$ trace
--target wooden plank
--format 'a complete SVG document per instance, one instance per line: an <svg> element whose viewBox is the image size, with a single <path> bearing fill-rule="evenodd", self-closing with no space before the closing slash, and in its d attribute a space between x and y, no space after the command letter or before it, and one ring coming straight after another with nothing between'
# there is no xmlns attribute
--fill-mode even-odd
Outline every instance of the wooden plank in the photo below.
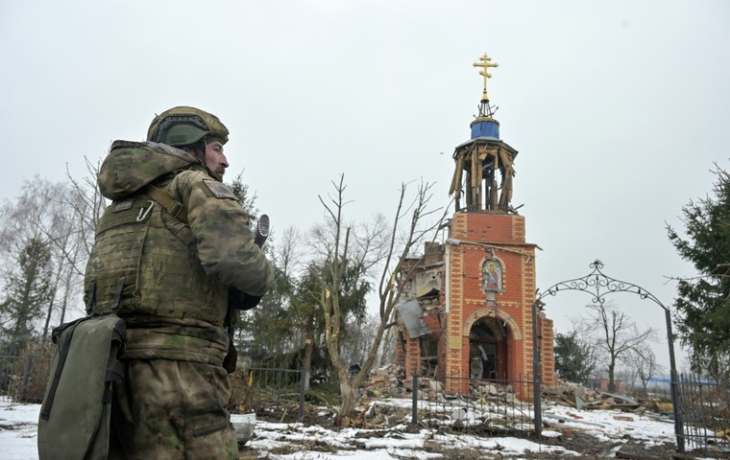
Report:
<svg viewBox="0 0 730 460"><path fill-rule="evenodd" d="M461 184L463 168L463 164L464 158L463 154L459 154L456 162L454 174L449 192L449 196L450 195L455 192L457 201L460 198L461 190Z"/></svg>

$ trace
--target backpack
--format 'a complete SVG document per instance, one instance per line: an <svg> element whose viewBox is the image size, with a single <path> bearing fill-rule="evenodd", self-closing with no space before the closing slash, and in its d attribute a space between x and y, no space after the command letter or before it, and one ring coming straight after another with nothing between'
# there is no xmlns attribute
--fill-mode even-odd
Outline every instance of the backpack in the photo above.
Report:
<svg viewBox="0 0 730 460"><path fill-rule="evenodd" d="M124 321L115 314L99 316L89 316L55 327L52 336L56 348L52 363L50 376L41 408L38 427L38 444L39 460L89 460L106 459L109 451L110 420L113 382L124 380L124 368L118 357L126 345L126 329Z"/></svg>

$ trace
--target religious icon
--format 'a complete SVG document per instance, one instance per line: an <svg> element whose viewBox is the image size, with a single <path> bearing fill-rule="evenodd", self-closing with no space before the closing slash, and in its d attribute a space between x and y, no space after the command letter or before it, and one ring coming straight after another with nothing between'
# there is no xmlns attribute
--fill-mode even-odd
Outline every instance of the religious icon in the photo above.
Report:
<svg viewBox="0 0 730 460"><path fill-rule="evenodd" d="M496 259L487 259L484 263L482 268L483 276L483 290L487 292L502 292L502 264Z"/></svg>

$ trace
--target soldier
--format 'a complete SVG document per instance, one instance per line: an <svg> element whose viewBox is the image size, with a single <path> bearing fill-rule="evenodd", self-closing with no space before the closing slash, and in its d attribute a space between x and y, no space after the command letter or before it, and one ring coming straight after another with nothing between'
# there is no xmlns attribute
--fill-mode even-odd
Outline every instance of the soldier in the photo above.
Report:
<svg viewBox="0 0 730 460"><path fill-rule="evenodd" d="M146 142L115 141L99 172L98 182L102 195L112 200L98 225L95 244L87 265L84 295L88 313L103 314L114 312L126 321L128 344L123 356L125 382L115 385L112 407L110 459L237 459L237 443L226 408L230 394L228 375L222 364L232 345L225 328L230 292L236 293L236 307L245 309L255 305L274 283L273 269L258 246L254 244L247 214L229 188L221 182L228 163L223 151L229 132L216 116L192 107L175 107L153 118Z"/></svg>

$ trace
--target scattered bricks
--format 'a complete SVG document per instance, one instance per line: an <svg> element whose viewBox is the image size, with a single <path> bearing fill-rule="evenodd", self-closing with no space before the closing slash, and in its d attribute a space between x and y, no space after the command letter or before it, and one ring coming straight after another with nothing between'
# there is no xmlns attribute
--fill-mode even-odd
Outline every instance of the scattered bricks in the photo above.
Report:
<svg viewBox="0 0 730 460"><path fill-rule="evenodd" d="M390 386L390 378L386 375L373 375L370 379L370 387L375 387L386 388Z"/></svg>
<svg viewBox="0 0 730 460"><path fill-rule="evenodd" d="M614 420L621 421L633 422L634 420L634 418L630 416L617 415L613 417Z"/></svg>
<svg viewBox="0 0 730 460"><path fill-rule="evenodd" d="M437 380L429 380L429 387L430 391L437 392L443 392L443 383Z"/></svg>

